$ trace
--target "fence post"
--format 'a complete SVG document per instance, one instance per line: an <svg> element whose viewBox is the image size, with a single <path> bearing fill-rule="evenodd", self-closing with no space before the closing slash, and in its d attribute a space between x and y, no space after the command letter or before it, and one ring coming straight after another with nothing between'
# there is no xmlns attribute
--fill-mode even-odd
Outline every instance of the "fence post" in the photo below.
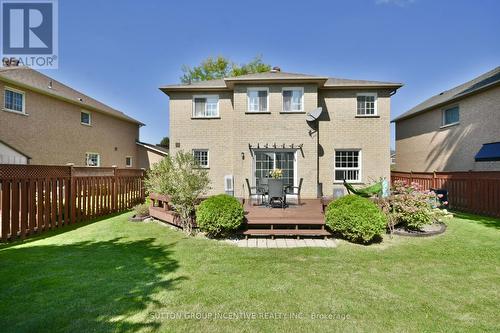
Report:
<svg viewBox="0 0 500 333"><path fill-rule="evenodd" d="M116 213L118 210L118 206L117 208L118 202L118 194L117 175L117 167L115 166L113 166L113 176L112 195L112 209L113 213Z"/></svg>
<svg viewBox="0 0 500 333"><path fill-rule="evenodd" d="M144 168L143 167L142 172L140 179L140 187L141 203L144 203L146 198L145 197L145 189L144 185L145 175L146 173Z"/></svg>
<svg viewBox="0 0 500 333"><path fill-rule="evenodd" d="M472 192L473 188L472 179L473 179L472 175L471 170L469 170L467 176L468 180L467 178L468 199L467 202L468 204L466 209L467 209L471 212L476 212L476 210L474 209L474 205L475 206L473 201L475 197L473 191Z"/></svg>
<svg viewBox="0 0 500 333"><path fill-rule="evenodd" d="M436 172L434 169L433 174L432 183L432 187L433 189L437 189L437 181Z"/></svg>
<svg viewBox="0 0 500 333"><path fill-rule="evenodd" d="M75 181L74 174L73 165L70 165L69 168L70 176L69 189L70 205L71 215L69 223L72 224L76 222L76 200L77 196L76 189L76 179Z"/></svg>

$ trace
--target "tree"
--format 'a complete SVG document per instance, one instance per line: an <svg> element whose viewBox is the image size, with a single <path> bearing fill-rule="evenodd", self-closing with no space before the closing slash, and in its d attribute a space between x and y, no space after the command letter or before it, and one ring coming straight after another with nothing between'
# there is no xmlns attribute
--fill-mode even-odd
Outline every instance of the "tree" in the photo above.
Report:
<svg viewBox="0 0 500 333"><path fill-rule="evenodd" d="M192 68L186 65L182 67L183 75L181 78L182 83L187 83L203 81L217 79L221 79L225 77L231 77L254 73L265 72L270 71L271 66L262 62L262 56L258 55L248 63L239 65L222 56L219 56L215 58L209 57L200 63L201 64Z"/></svg>
<svg viewBox="0 0 500 333"><path fill-rule="evenodd" d="M192 234L192 230L193 218L196 204L199 202L201 196L207 192L210 188L210 181L207 170L200 168L192 154L179 151L174 157L168 156L156 164L148 171L145 183L146 188L149 193L157 193L170 196L171 202L175 208L180 217L181 223L186 233Z"/></svg>
<svg viewBox="0 0 500 333"><path fill-rule="evenodd" d="M169 137L164 137L161 141L159 145L160 146L164 147L168 149L169 147Z"/></svg>

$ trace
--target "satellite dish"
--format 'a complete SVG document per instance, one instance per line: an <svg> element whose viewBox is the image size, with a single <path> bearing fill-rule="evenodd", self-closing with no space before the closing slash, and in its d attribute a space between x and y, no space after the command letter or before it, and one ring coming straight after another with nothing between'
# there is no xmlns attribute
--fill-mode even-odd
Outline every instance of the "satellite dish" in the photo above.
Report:
<svg viewBox="0 0 500 333"><path fill-rule="evenodd" d="M310 112L306 115L306 121L311 122L312 122L318 119L320 116L322 112L322 107L319 107Z"/></svg>

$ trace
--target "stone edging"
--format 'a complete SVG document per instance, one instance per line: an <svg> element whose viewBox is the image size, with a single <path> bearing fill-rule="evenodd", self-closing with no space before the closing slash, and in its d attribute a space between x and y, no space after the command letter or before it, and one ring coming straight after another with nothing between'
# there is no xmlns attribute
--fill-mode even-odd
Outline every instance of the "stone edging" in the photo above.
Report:
<svg viewBox="0 0 500 333"><path fill-rule="evenodd" d="M410 232L403 230L396 230L392 233L400 236L417 237L427 237L441 234L445 232L447 228L446 224L445 224L441 222L437 222L440 226L439 230L432 231L426 232Z"/></svg>

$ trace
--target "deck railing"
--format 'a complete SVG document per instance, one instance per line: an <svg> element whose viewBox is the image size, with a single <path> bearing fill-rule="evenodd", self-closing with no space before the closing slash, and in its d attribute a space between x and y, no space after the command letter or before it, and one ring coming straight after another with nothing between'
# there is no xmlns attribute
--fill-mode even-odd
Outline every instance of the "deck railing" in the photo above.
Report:
<svg viewBox="0 0 500 333"><path fill-rule="evenodd" d="M400 172L394 171L390 173L392 181L398 180L402 180L408 183L414 182L419 184L425 189L444 189L448 190L448 199L451 209L485 215L500 217L500 171L484 172L475 171L465 172Z"/></svg>
<svg viewBox="0 0 500 333"><path fill-rule="evenodd" d="M144 201L144 190L143 185L144 171L140 169L128 169L61 166L25 165L0 165L0 233L2 242L19 237L23 238L29 235L84 221L129 209L139 203Z"/></svg>

